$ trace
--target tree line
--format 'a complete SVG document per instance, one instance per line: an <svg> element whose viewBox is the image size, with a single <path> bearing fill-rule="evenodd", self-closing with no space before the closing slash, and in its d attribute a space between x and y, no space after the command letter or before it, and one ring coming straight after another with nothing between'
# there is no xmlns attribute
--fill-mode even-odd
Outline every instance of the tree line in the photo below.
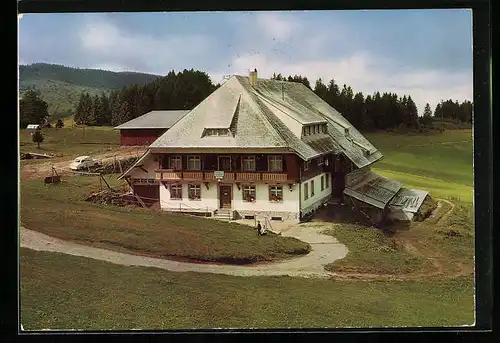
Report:
<svg viewBox="0 0 500 343"><path fill-rule="evenodd" d="M321 78L316 81L313 88L307 78L299 75L285 77L280 74L273 74L272 79L302 83L338 111L357 128L363 131L382 130L397 128L417 129L431 126L434 120L451 120L470 123L472 119L472 103L468 101L459 102L451 100L443 101L438 104L433 112L427 103L423 115L419 117L417 108L411 96L384 92L365 95L361 92L354 92L351 86L337 84L333 78L327 85ZM75 111L74 121L78 124L105 126L109 125L116 126L142 115L152 110L169 110L192 109L221 85L214 85L206 73L191 69L176 73L172 71L165 76L143 85L132 85L110 93L92 96L87 93L82 93ZM31 123L43 123L48 117L46 104L36 92L28 91L21 100L21 128Z"/></svg>
<svg viewBox="0 0 500 343"><path fill-rule="evenodd" d="M274 73L272 79L293 82L299 82L303 84L331 106L336 109L357 128L364 131L383 130L398 128L418 129L431 126L434 119L452 119L458 121L472 123L472 103L467 100L460 104L454 100L441 101L432 112L429 104L427 102L423 114L419 117L417 107L410 95L397 96L397 94L377 91L372 95L365 95L361 92L354 93L352 87L345 84L341 87L332 79L326 86L321 78L317 80L313 88L307 78L299 75L284 77L283 75Z"/></svg>
<svg viewBox="0 0 500 343"><path fill-rule="evenodd" d="M104 94L92 97L86 93L82 94L75 110L75 115L74 119L77 124L94 125L111 125L116 126L142 115L152 110L176 110L191 109L207 97L219 86L212 83L208 74L191 69L176 73L172 71L165 76L144 85L135 85L124 87L120 90L111 92L108 97Z"/></svg>

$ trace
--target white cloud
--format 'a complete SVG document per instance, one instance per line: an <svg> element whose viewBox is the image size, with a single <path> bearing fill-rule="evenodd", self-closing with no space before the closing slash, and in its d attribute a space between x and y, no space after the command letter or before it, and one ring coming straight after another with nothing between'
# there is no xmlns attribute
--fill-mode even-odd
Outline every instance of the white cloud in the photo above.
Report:
<svg viewBox="0 0 500 343"><path fill-rule="evenodd" d="M87 52L97 56L100 62L92 67L99 67L97 68L112 67L115 71L122 70L148 72L163 74L172 69L172 64L182 62L190 58L198 58L205 53L209 45L209 39L203 35L189 34L179 36L166 34L162 35L151 35L126 33L121 31L111 23L100 20L91 20L79 31L79 36L83 49Z"/></svg>
<svg viewBox="0 0 500 343"><path fill-rule="evenodd" d="M256 16L256 22L258 27L266 34L271 38L274 38L280 40L285 40L290 37L299 30L301 26L299 21L293 17L291 18L287 18L280 14L275 12L259 12Z"/></svg>
<svg viewBox="0 0 500 343"><path fill-rule="evenodd" d="M399 95L410 95L415 102L421 115L427 101L433 109L440 100L455 99L459 100L472 99L472 74L440 71L417 70L408 72L391 73L380 71L380 65L388 62L384 60L372 57L368 52L359 51L346 58L337 60L319 59L302 61L291 63L261 54L257 55L246 55L235 58L230 69L231 74L247 75L250 69L257 68L259 77L270 78L275 71L286 75L292 75L299 74L307 77L314 88L315 81L320 77L326 85L333 78L341 88L344 84L350 85L355 92L361 92L365 95L372 94L377 91L384 92L393 92ZM209 73L214 78L221 78L222 72Z"/></svg>

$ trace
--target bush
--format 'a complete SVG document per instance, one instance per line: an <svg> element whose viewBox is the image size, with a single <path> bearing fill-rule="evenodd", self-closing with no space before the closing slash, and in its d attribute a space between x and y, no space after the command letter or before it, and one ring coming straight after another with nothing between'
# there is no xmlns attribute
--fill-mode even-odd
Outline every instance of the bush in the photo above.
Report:
<svg viewBox="0 0 500 343"><path fill-rule="evenodd" d="M415 213L414 220L417 221L422 221L430 216L432 213L437 207L437 202L428 195L427 195L419 210Z"/></svg>
<svg viewBox="0 0 500 343"><path fill-rule="evenodd" d="M64 127L64 123L62 119L58 119L56 125L55 124L56 128L60 128Z"/></svg>
<svg viewBox="0 0 500 343"><path fill-rule="evenodd" d="M40 144L44 141L44 137L41 130L39 129L37 129L32 135L32 140L33 142L38 144L38 146L36 147L40 148Z"/></svg>

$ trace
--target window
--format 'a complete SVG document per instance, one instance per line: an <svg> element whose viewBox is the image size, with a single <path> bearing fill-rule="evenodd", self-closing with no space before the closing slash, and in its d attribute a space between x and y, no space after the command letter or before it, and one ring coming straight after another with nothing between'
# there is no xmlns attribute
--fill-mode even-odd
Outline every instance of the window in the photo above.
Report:
<svg viewBox="0 0 500 343"><path fill-rule="evenodd" d="M228 136L229 134L229 130L225 128L220 129L220 128L215 129L213 128L211 129L205 129L205 136Z"/></svg>
<svg viewBox="0 0 500 343"><path fill-rule="evenodd" d="M219 157L219 162L218 166L219 170L226 171L230 171L231 169L231 157L225 156L223 157Z"/></svg>
<svg viewBox="0 0 500 343"><path fill-rule="evenodd" d="M318 166L320 166L324 164L324 156L320 156L319 158L318 156L317 162Z"/></svg>
<svg viewBox="0 0 500 343"><path fill-rule="evenodd" d="M324 191L324 181L325 177L326 176L322 175L320 181L321 192L322 191Z"/></svg>
<svg viewBox="0 0 500 343"><path fill-rule="evenodd" d="M200 156L188 156L187 165L187 169L190 170L201 170L201 160Z"/></svg>
<svg viewBox="0 0 500 343"><path fill-rule="evenodd" d="M191 184L188 186L189 194L189 199L192 200L200 200L201 198L201 188L199 184Z"/></svg>
<svg viewBox="0 0 500 343"><path fill-rule="evenodd" d="M308 183L304 183L304 200L307 200L309 198Z"/></svg>
<svg viewBox="0 0 500 343"><path fill-rule="evenodd" d="M175 170L182 170L182 161L181 156L171 156L170 159L169 168Z"/></svg>
<svg viewBox="0 0 500 343"><path fill-rule="evenodd" d="M310 135L311 134L310 129L309 125L308 127L307 125L305 128L305 135Z"/></svg>
<svg viewBox="0 0 500 343"><path fill-rule="evenodd" d="M282 186L270 186L269 189L269 193L270 201L275 202L282 202L283 200L283 190Z"/></svg>
<svg viewBox="0 0 500 343"><path fill-rule="evenodd" d="M309 165L309 161L304 161L303 166L303 170L306 171L308 170Z"/></svg>
<svg viewBox="0 0 500 343"><path fill-rule="evenodd" d="M312 134L316 134L316 127L317 126L313 125L311 127L311 132Z"/></svg>
<svg viewBox="0 0 500 343"><path fill-rule="evenodd" d="M314 180L311 180L311 197L315 196L314 195L315 190L314 187L315 189L314 185L315 187L314 182Z"/></svg>
<svg viewBox="0 0 500 343"><path fill-rule="evenodd" d="M329 188L329 174L327 174L325 175L326 183L326 188Z"/></svg>
<svg viewBox="0 0 500 343"><path fill-rule="evenodd" d="M173 199L182 199L182 185L171 185L170 194L170 198Z"/></svg>
<svg viewBox="0 0 500 343"><path fill-rule="evenodd" d="M256 198L256 190L255 186L251 185L247 185L243 187L243 201L248 202L254 202Z"/></svg>
<svg viewBox="0 0 500 343"><path fill-rule="evenodd" d="M249 156L243 158L243 170L246 171L255 171L256 169L256 165L255 156Z"/></svg>
<svg viewBox="0 0 500 343"><path fill-rule="evenodd" d="M277 172L282 171L282 156L270 156L269 159L269 171L272 171Z"/></svg>

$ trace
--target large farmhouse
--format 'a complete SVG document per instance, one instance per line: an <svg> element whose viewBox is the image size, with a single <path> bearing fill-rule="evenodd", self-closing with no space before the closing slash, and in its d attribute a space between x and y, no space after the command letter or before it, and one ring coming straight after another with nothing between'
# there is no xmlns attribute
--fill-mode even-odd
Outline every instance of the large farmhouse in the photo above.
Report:
<svg viewBox="0 0 500 343"><path fill-rule="evenodd" d="M152 143L181 118L189 112L188 110L155 110L133 119L114 128L120 130L120 146L147 146Z"/></svg>
<svg viewBox="0 0 500 343"><path fill-rule="evenodd" d="M264 216L273 219L301 220L329 201L349 199L352 204L372 210L374 219L383 216L397 193L402 189L402 184L373 173L369 167L383 155L337 111L302 84L257 78L257 70L247 76L233 76L150 145L148 151L120 177L127 180L135 194L144 197L157 196L161 209L169 211L181 211L233 218Z"/></svg>

